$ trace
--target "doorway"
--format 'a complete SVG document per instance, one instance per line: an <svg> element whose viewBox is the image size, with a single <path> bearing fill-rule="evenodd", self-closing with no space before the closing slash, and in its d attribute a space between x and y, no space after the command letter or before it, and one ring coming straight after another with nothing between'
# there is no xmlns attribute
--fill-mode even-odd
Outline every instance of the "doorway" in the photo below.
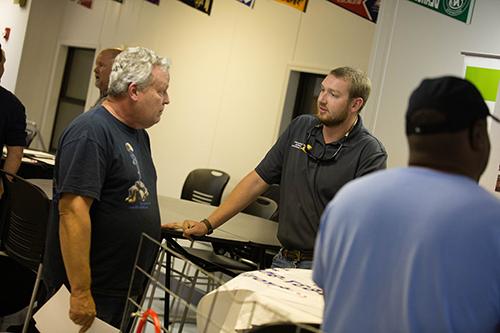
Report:
<svg viewBox="0 0 500 333"><path fill-rule="evenodd" d="M321 87L321 83L325 76L325 74L311 73L292 70L290 74L285 101L280 127L279 135L281 135L293 119L302 114L315 114L316 110L316 103Z"/></svg>
<svg viewBox="0 0 500 333"><path fill-rule="evenodd" d="M62 81L51 138L50 145L50 152L56 152L60 136L66 127L79 115L84 112L89 83L91 77L93 64L95 53L94 49L75 47L69 47L68 49Z"/></svg>

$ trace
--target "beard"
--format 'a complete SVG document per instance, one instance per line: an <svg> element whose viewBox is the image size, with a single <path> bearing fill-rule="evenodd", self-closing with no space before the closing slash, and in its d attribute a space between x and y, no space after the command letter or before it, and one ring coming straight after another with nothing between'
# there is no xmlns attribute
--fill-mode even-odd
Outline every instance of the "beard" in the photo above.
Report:
<svg viewBox="0 0 500 333"><path fill-rule="evenodd" d="M319 111L319 106L316 110L316 114L315 115L325 127L332 127L337 126L343 123L347 120L348 116L348 112L347 108L333 115L331 113L325 114L321 114Z"/></svg>

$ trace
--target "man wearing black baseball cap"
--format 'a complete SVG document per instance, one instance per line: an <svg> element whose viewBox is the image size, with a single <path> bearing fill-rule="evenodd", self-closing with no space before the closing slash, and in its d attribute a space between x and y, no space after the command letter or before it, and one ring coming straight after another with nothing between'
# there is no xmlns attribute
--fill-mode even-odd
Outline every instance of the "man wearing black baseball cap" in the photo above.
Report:
<svg viewBox="0 0 500 333"><path fill-rule="evenodd" d="M489 111L480 93L472 83L460 78L448 76L424 80L411 95L406 115L406 130L409 147L409 167L391 169L374 173L347 184L330 203L323 214L315 247L317 249L313 267L313 278L324 291L325 303L323 332L496 332L500 324L500 200L476 184L487 165L490 149L490 143L487 130L487 117L499 122Z"/></svg>

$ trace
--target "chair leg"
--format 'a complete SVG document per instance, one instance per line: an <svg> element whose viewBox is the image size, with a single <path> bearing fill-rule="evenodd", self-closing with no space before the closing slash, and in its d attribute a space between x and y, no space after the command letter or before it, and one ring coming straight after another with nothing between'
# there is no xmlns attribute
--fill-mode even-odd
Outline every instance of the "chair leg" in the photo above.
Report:
<svg viewBox="0 0 500 333"><path fill-rule="evenodd" d="M42 270L44 266L40 263L38 267L36 279L28 309L28 310L24 323L22 331L22 333L27 333L27 332L32 315L32 313L34 305L41 279Z"/></svg>

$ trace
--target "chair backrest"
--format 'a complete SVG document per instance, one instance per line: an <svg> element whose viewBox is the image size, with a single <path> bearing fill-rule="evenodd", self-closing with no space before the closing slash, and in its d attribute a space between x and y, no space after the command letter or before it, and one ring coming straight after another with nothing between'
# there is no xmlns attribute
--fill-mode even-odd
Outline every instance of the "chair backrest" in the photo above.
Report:
<svg viewBox="0 0 500 333"><path fill-rule="evenodd" d="M274 215L278 209L278 204L273 200L267 197L260 196L241 212L260 217L267 219L269 219Z"/></svg>
<svg viewBox="0 0 500 333"><path fill-rule="evenodd" d="M273 200L279 205L280 201L280 186L277 184L273 184L269 186L261 195L262 196L269 198Z"/></svg>
<svg viewBox="0 0 500 333"><path fill-rule="evenodd" d="M181 195L181 199L193 201L214 206L219 206L220 204L223 192L230 178L228 174L222 171L213 169L195 169L189 173L184 183Z"/></svg>
<svg viewBox="0 0 500 333"><path fill-rule="evenodd" d="M33 184L20 177L10 174L4 170L0 170L1 177L4 185L4 193L7 204L7 210L5 223L2 235L2 246L10 257L27 267L36 271L39 265L42 261L45 243L46 230L49 217L50 205L50 201L44 191ZM7 174L11 177L13 181L7 180Z"/></svg>
<svg viewBox="0 0 500 333"><path fill-rule="evenodd" d="M268 219L278 222L279 221L279 217L280 197L280 186L277 184L272 184L268 189L261 194L261 196L266 197L271 199L278 204L278 207L274 213Z"/></svg>
<svg viewBox="0 0 500 333"><path fill-rule="evenodd" d="M26 147L29 147L33 141L37 134L37 132L35 128L33 128L27 124L26 129Z"/></svg>
<svg viewBox="0 0 500 333"><path fill-rule="evenodd" d="M36 123L35 122L30 120L26 120L26 147L29 147L35 138L37 138L40 145L43 151L47 151L45 144Z"/></svg>

